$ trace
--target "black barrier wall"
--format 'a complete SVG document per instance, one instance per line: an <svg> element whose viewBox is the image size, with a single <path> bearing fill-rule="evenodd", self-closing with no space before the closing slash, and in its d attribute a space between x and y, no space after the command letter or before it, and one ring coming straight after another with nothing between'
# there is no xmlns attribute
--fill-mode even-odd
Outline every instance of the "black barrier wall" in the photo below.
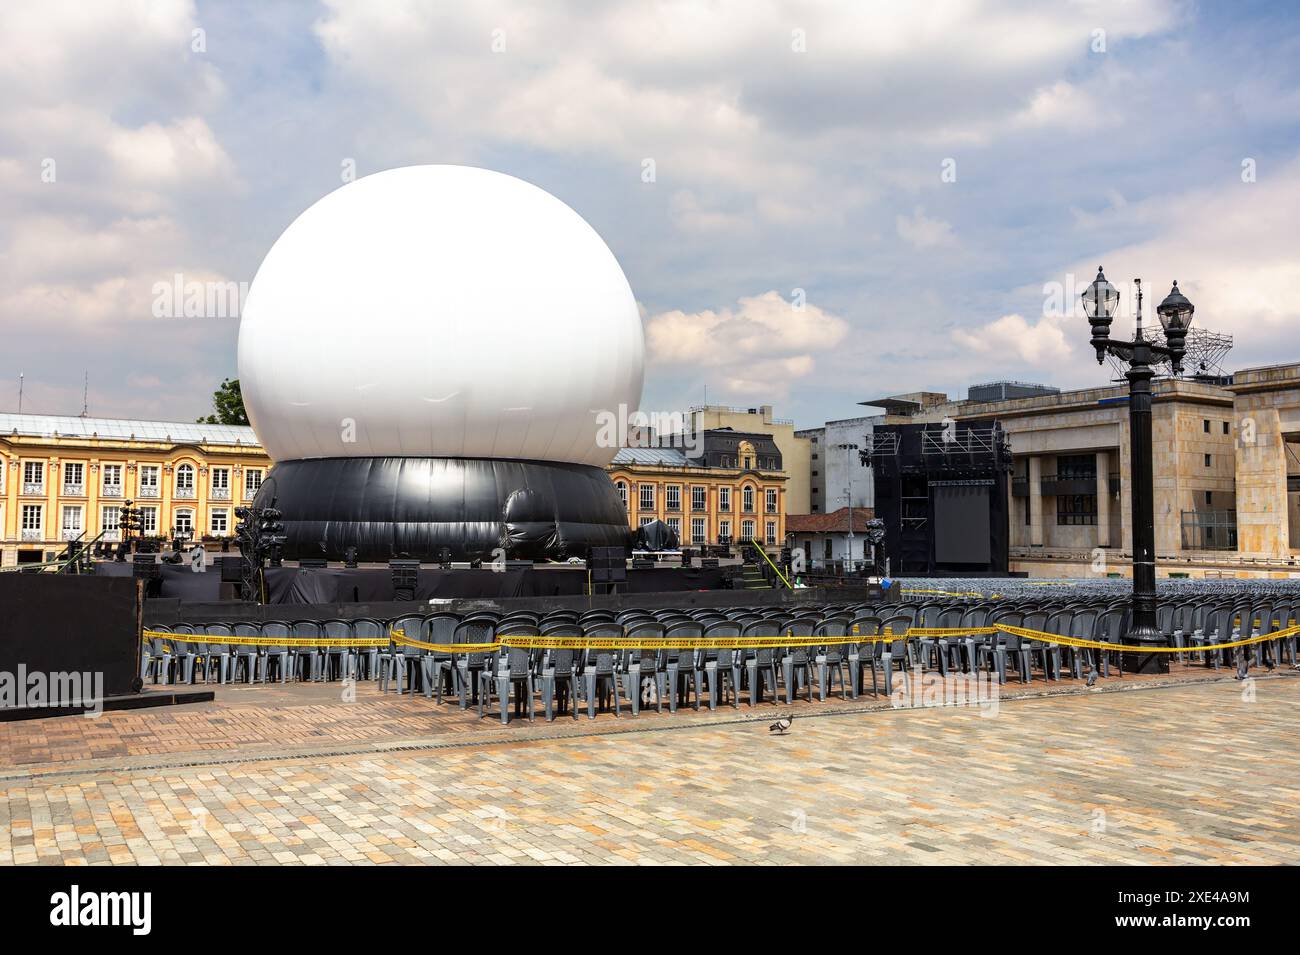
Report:
<svg viewBox="0 0 1300 955"><path fill-rule="evenodd" d="M44 674L56 697L72 683L64 680L49 680L51 674L102 674L101 691L105 698L139 691L140 629L142 610L137 581L129 578L0 573L0 672L15 680L17 674ZM47 705L67 705L77 700L51 699Z"/></svg>

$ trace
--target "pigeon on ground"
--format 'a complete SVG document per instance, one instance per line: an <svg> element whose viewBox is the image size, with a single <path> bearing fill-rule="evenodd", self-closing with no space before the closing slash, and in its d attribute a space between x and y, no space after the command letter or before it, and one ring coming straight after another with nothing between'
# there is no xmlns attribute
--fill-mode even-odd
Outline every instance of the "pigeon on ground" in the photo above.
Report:
<svg viewBox="0 0 1300 955"><path fill-rule="evenodd" d="M1097 674L1095 668L1089 667L1087 671L1086 686L1088 687L1092 687L1096 684Z"/></svg>
<svg viewBox="0 0 1300 955"><path fill-rule="evenodd" d="M790 728L792 724L793 717L784 717L769 726L769 732L784 736Z"/></svg>

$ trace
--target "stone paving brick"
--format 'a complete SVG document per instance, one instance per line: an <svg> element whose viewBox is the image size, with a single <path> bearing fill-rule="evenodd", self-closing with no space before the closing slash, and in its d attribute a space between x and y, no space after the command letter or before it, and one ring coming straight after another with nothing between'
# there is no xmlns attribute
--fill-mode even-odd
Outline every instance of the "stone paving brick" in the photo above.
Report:
<svg viewBox="0 0 1300 955"><path fill-rule="evenodd" d="M991 717L972 707L861 712L842 705L821 710L826 718L797 718L788 737L772 737L764 722L627 721L618 734L563 737L525 726L527 742L502 743L499 733L476 733L454 748L438 748L440 734L425 735L430 748L319 758L284 746L281 758L157 769L130 768L129 750L88 767L73 759L31 764L32 778L0 781L0 863L413 864L765 864L864 863L1294 864L1300 861L1300 826L1293 811L1300 793L1300 758L1293 743L1300 678L1284 674L1257 681L1252 703L1232 681L1006 701ZM230 758L224 739L207 750L170 753L186 762ZM238 739L257 735L237 719L227 722Z"/></svg>

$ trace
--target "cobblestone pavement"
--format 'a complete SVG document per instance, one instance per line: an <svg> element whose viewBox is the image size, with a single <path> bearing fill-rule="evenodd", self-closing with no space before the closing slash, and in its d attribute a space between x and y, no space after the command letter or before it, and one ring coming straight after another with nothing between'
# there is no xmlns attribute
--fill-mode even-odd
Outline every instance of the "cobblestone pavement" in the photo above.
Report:
<svg viewBox="0 0 1300 955"><path fill-rule="evenodd" d="M1281 673L1243 685L1227 681L1004 701L994 715L973 706L856 712L845 706L801 710L788 736L771 736L764 722L705 722L707 715L649 720L596 721L603 729L581 736L530 735L510 744L487 734L426 735L408 750L314 757L306 748L245 760L230 751L146 756L177 761L160 769L124 768L125 759L31 765L38 777L0 781L0 863L632 863L1300 863L1300 763L1294 743L1300 678Z"/></svg>

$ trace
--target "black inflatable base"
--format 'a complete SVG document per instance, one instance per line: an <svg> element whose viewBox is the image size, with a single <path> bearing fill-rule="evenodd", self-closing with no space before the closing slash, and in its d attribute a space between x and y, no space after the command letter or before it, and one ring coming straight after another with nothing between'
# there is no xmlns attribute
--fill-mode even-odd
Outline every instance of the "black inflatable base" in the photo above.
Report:
<svg viewBox="0 0 1300 955"><path fill-rule="evenodd" d="M0 707L0 722L5 722L73 716L78 716L94 709L99 709L105 712L140 709L205 702L210 702L216 697L213 690L184 690L180 691L155 691L117 696L105 697L97 707L80 704L60 706L20 707Z"/></svg>
<svg viewBox="0 0 1300 955"><path fill-rule="evenodd" d="M361 562L384 562L400 557L432 562L446 549L452 560L553 559L585 555L591 546L629 546L631 538L626 511L608 474L599 467L564 463L492 459L402 457L360 457L283 461L273 467L257 496L258 506L274 506L282 512L286 538L283 553L287 559L318 558L341 561L351 546Z"/></svg>

